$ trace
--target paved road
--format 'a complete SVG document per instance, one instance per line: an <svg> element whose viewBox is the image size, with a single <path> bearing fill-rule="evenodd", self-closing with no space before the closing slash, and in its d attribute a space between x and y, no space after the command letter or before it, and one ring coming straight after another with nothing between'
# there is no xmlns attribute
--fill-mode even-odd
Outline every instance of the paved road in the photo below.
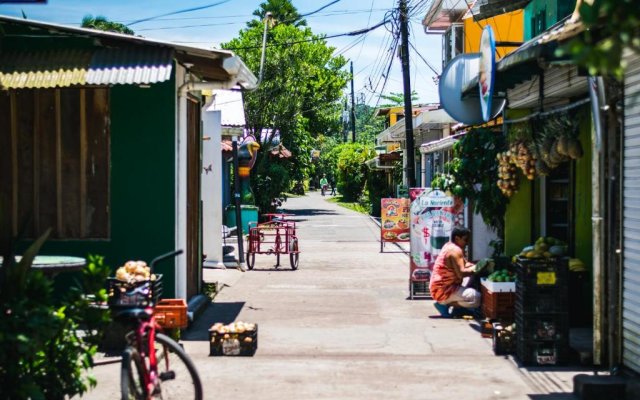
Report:
<svg viewBox="0 0 640 400"><path fill-rule="evenodd" d="M530 370L519 368L511 358L494 356L490 340L481 338L476 321L438 319L430 300L408 300L408 256L402 253L379 253L379 228L369 217L350 211L328 202L317 192L307 196L288 200L283 209L296 215L301 252L299 271L291 271L285 259L281 268L274 268L275 256L256 256L256 269L243 273L228 269L228 283L204 315L183 335L185 348L195 361L204 383L206 399L299 399L571 399L572 377L578 371L558 368ZM229 322L235 320L259 323L259 349L254 357L208 357L207 328L216 321ZM85 397L99 399L116 398L118 380L117 365L96 367L99 387Z"/></svg>

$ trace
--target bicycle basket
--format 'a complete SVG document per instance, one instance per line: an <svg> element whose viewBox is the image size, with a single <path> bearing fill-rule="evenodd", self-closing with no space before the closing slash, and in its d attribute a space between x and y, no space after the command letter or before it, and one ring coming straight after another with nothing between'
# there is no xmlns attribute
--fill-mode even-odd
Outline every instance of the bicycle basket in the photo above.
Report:
<svg viewBox="0 0 640 400"><path fill-rule="evenodd" d="M115 278L107 278L108 305L112 308L138 308L147 307L155 305L162 294L162 274L155 274L155 280L146 280L134 282L127 282L121 281Z"/></svg>

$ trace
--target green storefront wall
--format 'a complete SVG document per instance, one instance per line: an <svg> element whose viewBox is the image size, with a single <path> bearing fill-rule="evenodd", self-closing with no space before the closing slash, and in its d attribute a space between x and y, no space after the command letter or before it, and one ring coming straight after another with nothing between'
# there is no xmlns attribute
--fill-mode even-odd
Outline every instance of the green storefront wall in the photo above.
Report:
<svg viewBox="0 0 640 400"><path fill-rule="evenodd" d="M111 88L110 95L111 126L110 189L111 236L109 240L84 240L62 241L49 240L42 249L41 254L59 254L85 257L89 254L105 255L105 263L114 269L131 259L150 261L156 256L175 249L175 164L176 98L175 81L173 77L169 81L152 85L148 88L142 88L135 85L118 85ZM164 297L173 297L175 284L175 261L168 260L159 265L157 272L164 274ZM71 275L61 275L57 287L70 283Z"/></svg>
<svg viewBox="0 0 640 400"><path fill-rule="evenodd" d="M592 195L593 191L591 180L591 124L587 110L583 109L575 116L580 119L579 138L584 151L583 157L575 161L574 190L574 230L575 244L573 257L581 259L588 270L591 270L592 258L592 224L591 217ZM541 180L529 181L521 175L519 191L511 197L505 216L505 253L510 256L520 253L523 247L533 244L537 237L541 235L539 223L541 219L539 199Z"/></svg>

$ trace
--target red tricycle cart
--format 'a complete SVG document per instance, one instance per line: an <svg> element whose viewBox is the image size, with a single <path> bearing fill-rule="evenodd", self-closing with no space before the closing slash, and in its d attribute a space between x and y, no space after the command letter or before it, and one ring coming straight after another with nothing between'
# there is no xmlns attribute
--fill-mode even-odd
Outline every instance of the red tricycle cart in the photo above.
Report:
<svg viewBox="0 0 640 400"><path fill-rule="evenodd" d="M248 269L253 269L255 262L255 254L276 254L276 268L280 267L280 254L289 254L291 268L295 271L298 267L299 255L298 239L296 235L296 222L287 218L293 214L271 213L263 215L267 217L267 222L257 224L251 223L249 229L247 257L246 256Z"/></svg>

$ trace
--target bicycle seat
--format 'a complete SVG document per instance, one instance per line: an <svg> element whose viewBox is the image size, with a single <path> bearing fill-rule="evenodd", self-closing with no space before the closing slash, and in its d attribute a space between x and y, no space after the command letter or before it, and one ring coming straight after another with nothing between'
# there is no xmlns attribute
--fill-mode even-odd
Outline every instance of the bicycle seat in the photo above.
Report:
<svg viewBox="0 0 640 400"><path fill-rule="evenodd" d="M152 316L152 312L144 308L133 308L129 309L119 310L115 315L116 318L142 320L146 321L150 320Z"/></svg>

